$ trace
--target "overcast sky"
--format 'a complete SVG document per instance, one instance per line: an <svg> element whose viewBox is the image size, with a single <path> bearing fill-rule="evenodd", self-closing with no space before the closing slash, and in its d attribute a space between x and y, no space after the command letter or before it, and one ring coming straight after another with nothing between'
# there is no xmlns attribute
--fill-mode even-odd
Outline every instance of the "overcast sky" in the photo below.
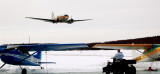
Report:
<svg viewBox="0 0 160 74"><path fill-rule="evenodd" d="M24 43L29 43L29 37L30 35L31 42L34 43L79 43L100 42L125 39L146 37L149 36L155 36L160 35L160 1L158 0L0 0L0 44ZM73 18L74 19L94 19L90 21L78 22L71 24L64 24L58 23L60 24L54 24L37 20L30 19L24 18L27 17L50 18L51 18L51 14L53 11L56 16L63 14L67 14Z"/></svg>

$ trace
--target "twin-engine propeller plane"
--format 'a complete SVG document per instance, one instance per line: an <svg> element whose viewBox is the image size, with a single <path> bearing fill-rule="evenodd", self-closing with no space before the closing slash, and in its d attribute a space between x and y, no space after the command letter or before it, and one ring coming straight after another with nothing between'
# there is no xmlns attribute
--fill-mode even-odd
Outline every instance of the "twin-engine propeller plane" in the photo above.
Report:
<svg viewBox="0 0 160 74"><path fill-rule="evenodd" d="M44 51L60 51L69 50L78 49L85 48L89 47L85 44L16 44L12 45L0 45L0 57L3 63L4 61L4 63L0 68L1 69L5 64L18 65L21 67L21 65L30 66L39 66L44 63L56 63L54 62L41 62L41 52ZM20 68L22 69L22 74L26 74L27 70L24 68L25 69ZM29 51L33 51L32 55L31 53L30 55Z"/></svg>
<svg viewBox="0 0 160 74"><path fill-rule="evenodd" d="M135 61L136 59L136 62L149 62L160 61L160 44L96 44L96 45L92 47L94 48L101 48L116 49L120 49L133 50L137 50L137 51L143 53L141 55L134 58ZM145 51L142 52L138 50L143 49ZM135 56L137 55L132 55Z"/></svg>
<svg viewBox="0 0 160 74"><path fill-rule="evenodd" d="M71 24L75 22L81 21L85 21L90 20L92 19L87 19L79 20L75 20L71 18L69 20L69 15L65 14L60 16L55 17L53 12L51 18L51 19L38 18L30 17L25 17L28 18L32 19L41 20L46 22L57 23L66 23Z"/></svg>

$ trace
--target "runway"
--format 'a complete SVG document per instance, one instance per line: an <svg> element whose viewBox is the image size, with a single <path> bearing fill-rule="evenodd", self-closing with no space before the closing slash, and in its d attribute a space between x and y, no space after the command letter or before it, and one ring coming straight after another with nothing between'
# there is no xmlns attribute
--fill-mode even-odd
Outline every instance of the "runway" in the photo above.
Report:
<svg viewBox="0 0 160 74"><path fill-rule="evenodd" d="M107 65L107 62L113 60L109 58L111 57L117 52L115 51L106 51L103 50L99 51L57 51L44 53L43 51L42 61L55 62L57 63L55 64L44 64L40 65L45 68L44 69L40 69L40 67L38 67L22 66L22 67L27 69L27 73L30 74L104 74L106 73L102 73L102 68ZM152 66L153 69L160 69L160 62L156 62L152 63L148 62L140 62L135 65L137 69L137 74L160 74L160 70L156 71L144 71L144 69L146 69L150 66ZM7 65L5 67L0 70L0 74L21 74L21 70L19 66ZM125 59L131 59L130 51L122 51L125 55ZM3 64L1 61L0 64Z"/></svg>
<svg viewBox="0 0 160 74"><path fill-rule="evenodd" d="M52 72L48 72L43 70L39 71L41 70L33 70L35 71L30 71L26 74L104 74L106 73L98 72L60 72L58 73L54 72L50 73ZM147 71L137 70L136 74L160 74L160 71ZM9 72L0 72L0 74L21 74L21 72L11 72L7 71ZM112 72L111 74L113 74Z"/></svg>

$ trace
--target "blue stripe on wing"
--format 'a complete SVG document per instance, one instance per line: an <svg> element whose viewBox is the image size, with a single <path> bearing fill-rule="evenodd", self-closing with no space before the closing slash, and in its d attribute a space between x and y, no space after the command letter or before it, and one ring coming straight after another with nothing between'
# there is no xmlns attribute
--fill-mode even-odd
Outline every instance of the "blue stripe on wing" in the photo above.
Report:
<svg viewBox="0 0 160 74"><path fill-rule="evenodd" d="M20 50L27 51L59 51L70 50L84 48L85 48L89 47L85 44L38 44L36 45L21 45L17 48Z"/></svg>

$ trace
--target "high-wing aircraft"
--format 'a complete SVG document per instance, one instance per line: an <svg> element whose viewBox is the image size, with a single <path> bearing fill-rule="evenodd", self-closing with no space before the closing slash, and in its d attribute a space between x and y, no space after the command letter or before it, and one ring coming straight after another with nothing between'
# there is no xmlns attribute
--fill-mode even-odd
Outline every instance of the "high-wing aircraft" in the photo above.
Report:
<svg viewBox="0 0 160 74"><path fill-rule="evenodd" d="M137 61L135 62L149 62L160 61L160 44L96 44L96 45L92 47L94 48L102 48L117 49L121 49L132 50L136 50L140 52L141 53L143 53L141 55L134 58L132 59L135 60ZM145 51L142 52L138 50L142 49ZM149 67L148 70L150 71L151 70L152 71L151 67ZM132 55L135 56L137 55Z"/></svg>
<svg viewBox="0 0 160 74"><path fill-rule="evenodd" d="M137 62L142 61L160 61L160 44L95 44L97 45L93 46L93 48L104 48L115 49L119 49L132 50L136 50L142 53L141 55L133 59L137 61ZM138 50L143 49L145 50L142 52Z"/></svg>
<svg viewBox="0 0 160 74"><path fill-rule="evenodd" d="M3 63L4 61L4 63L0 68L1 69L5 64L18 65L21 67L21 65L30 66L39 66L44 63L56 63L54 62L41 62L41 52L44 51L60 51L69 50L78 49L85 48L89 47L85 44L13 44L15 45L11 44L13 45L0 45L0 57ZM26 74L27 71L24 67L22 70L22 74ZM30 55L29 51L33 51L32 55L31 53Z"/></svg>
<svg viewBox="0 0 160 74"><path fill-rule="evenodd" d="M38 18L30 17L25 17L28 18L32 19L41 20L46 22L57 23L66 23L71 24L75 22L81 21L85 21L90 20L92 19L87 19L79 20L75 20L71 18L69 20L69 15L65 14L60 16L55 17L53 13L52 12L52 16L51 19Z"/></svg>

